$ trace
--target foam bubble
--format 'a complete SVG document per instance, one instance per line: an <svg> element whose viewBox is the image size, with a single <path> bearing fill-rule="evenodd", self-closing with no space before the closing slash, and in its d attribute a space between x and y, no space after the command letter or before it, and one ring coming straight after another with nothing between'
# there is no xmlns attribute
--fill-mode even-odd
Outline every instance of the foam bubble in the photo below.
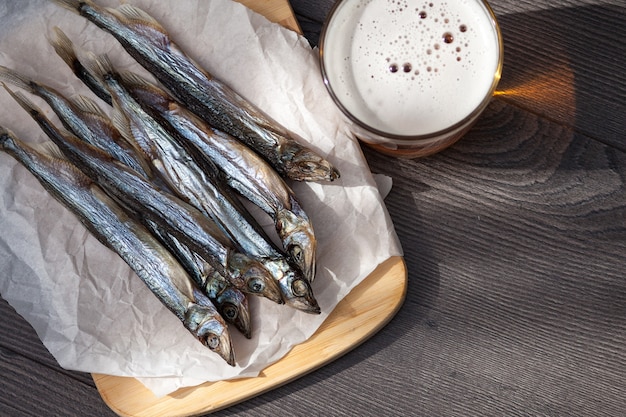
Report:
<svg viewBox="0 0 626 417"><path fill-rule="evenodd" d="M473 110L490 88L497 65L497 38L487 13L480 2L469 0L457 3L435 2L424 3L416 0L364 0L357 2L345 1L339 5L327 26L323 45L325 72L336 96L354 116L380 130L398 134L424 134L440 130L463 118Z"/></svg>

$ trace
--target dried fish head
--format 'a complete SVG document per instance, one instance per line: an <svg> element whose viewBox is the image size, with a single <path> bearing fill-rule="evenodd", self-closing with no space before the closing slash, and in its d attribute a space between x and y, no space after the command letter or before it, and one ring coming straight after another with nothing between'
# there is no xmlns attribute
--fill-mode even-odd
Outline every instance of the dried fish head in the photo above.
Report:
<svg viewBox="0 0 626 417"><path fill-rule="evenodd" d="M312 289L310 283L294 270L291 270L278 281L285 303L292 307L305 312L315 314L319 314L321 311Z"/></svg>
<svg viewBox="0 0 626 417"><path fill-rule="evenodd" d="M329 162L310 149L300 146L283 146L282 153L282 160L285 165L285 171L288 172L288 177L293 180L300 181L334 181L340 177L340 172Z"/></svg>
<svg viewBox="0 0 626 417"><path fill-rule="evenodd" d="M233 324L247 338L251 338L251 317L247 299L243 293L231 287L227 288L218 296L217 301L222 315L226 321Z"/></svg>
<svg viewBox="0 0 626 417"><path fill-rule="evenodd" d="M292 207L300 210L297 212L290 210L280 210L276 218L277 229L282 241L284 248L289 255L291 260L299 267L305 277L309 282L313 282L315 275L315 258L317 241L310 223L303 210L294 204Z"/></svg>
<svg viewBox="0 0 626 417"><path fill-rule="evenodd" d="M231 339L224 321L218 316L207 314L207 310L211 310L213 307L207 307L197 304L193 304L187 309L184 320L187 327L198 339L204 345L214 352L218 354L231 366L235 366L235 359Z"/></svg>
<svg viewBox="0 0 626 417"><path fill-rule="evenodd" d="M282 304L284 303L280 290L272 275L261 263L246 256L240 253L235 252L229 257L228 261L229 279L234 286L243 292L267 298L277 303Z"/></svg>

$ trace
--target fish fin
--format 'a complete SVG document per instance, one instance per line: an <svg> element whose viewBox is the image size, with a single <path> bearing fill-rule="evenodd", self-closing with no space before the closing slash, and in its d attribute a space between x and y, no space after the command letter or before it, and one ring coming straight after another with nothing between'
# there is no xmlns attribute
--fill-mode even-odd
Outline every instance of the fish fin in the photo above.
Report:
<svg viewBox="0 0 626 417"><path fill-rule="evenodd" d="M121 81L126 85L137 86L144 88L151 88L155 86L147 80L147 79L140 75L136 73L129 71L124 71L120 73Z"/></svg>
<svg viewBox="0 0 626 417"><path fill-rule="evenodd" d="M59 56L70 68L74 68L75 64L78 60L78 58L72 42L69 38L59 27L55 26L53 30L55 34L55 38L50 40L50 44L52 45L56 52Z"/></svg>
<svg viewBox="0 0 626 417"><path fill-rule="evenodd" d="M111 120L114 126L120 133L124 139L135 146L135 140L132 131L131 124L128 118L120 108L114 100L113 105L113 110Z"/></svg>
<svg viewBox="0 0 626 417"><path fill-rule="evenodd" d="M121 4L116 10L125 18L131 21L144 23L159 29L166 31L159 22L145 11L135 6L128 4Z"/></svg>
<svg viewBox="0 0 626 417"><path fill-rule="evenodd" d="M149 157L146 152L148 151L142 147L137 138L142 133L135 130L131 122L114 99L113 104L113 109L111 119L113 126L117 129L124 140L131 145L142 158Z"/></svg>
<svg viewBox="0 0 626 417"><path fill-rule="evenodd" d="M34 90L33 86L34 82L16 71L7 67L0 65L0 82L8 83L14 86L28 91L32 93Z"/></svg>
<svg viewBox="0 0 626 417"><path fill-rule="evenodd" d="M163 26L153 17L143 10L129 4L124 4L115 9L107 9L126 24L134 26L141 26L150 28L154 31L149 38L161 47L168 47L171 43L169 35Z"/></svg>
<svg viewBox="0 0 626 417"><path fill-rule="evenodd" d="M114 126L119 132L123 139L127 141L141 156L153 159L153 147L150 140L145 140L145 134L142 130L137 128L137 126L126 114L118 102L114 98L111 120Z"/></svg>
<svg viewBox="0 0 626 417"><path fill-rule="evenodd" d="M88 114L92 114L99 117L103 117L108 118L108 116L98 105L95 101L88 97L82 95L78 95L70 100L71 102L80 112Z"/></svg>
<svg viewBox="0 0 626 417"><path fill-rule="evenodd" d="M32 147L35 150L43 154L47 155L56 159L69 161L67 158L62 152L58 146L53 142L48 140L44 142L33 144Z"/></svg>

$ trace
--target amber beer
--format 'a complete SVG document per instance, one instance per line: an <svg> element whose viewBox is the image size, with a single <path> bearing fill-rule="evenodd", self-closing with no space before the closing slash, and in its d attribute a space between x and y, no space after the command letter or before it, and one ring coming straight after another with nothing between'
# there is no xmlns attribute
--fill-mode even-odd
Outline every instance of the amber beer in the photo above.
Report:
<svg viewBox="0 0 626 417"><path fill-rule="evenodd" d="M333 7L325 23L320 41L320 55L322 74L327 88L335 102L352 122L355 136L384 153L408 157L417 157L432 154L454 143L466 132L489 102L499 81L502 64L502 39L493 11L485 1L475 0L421 1L413 0L341 0Z"/></svg>

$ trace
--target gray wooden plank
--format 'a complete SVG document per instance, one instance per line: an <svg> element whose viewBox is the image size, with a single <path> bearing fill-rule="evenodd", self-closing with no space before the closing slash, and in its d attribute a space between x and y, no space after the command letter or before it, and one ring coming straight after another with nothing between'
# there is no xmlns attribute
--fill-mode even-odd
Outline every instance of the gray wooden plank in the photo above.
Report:
<svg viewBox="0 0 626 417"><path fill-rule="evenodd" d="M111 416L115 415L102 401L94 387L83 384L53 369L34 363L19 355L15 355L8 358L0 351L0 375L3 375L0 379L0 415L13 417L40 416Z"/></svg>
<svg viewBox="0 0 626 417"><path fill-rule="evenodd" d="M33 328L9 306L7 302L0 298L0 364L0 416L11 416L11 417L48 415L53 416L115 416L101 399L89 374L63 370L39 340Z"/></svg>
<svg viewBox="0 0 626 417"><path fill-rule="evenodd" d="M372 170L393 176L396 184L386 201L406 253L409 273L409 293L397 320L407 325L414 319L416 325L394 343L385 355L393 359L378 357L377 361L401 361L412 379L400 385L426 415L620 415L626 407L626 359L625 355L626 301L626 154L501 101L495 101L469 135L452 148L430 158L416 161L399 161L366 151ZM400 368L390 379L400 378Z"/></svg>
<svg viewBox="0 0 626 417"><path fill-rule="evenodd" d="M0 298L0 316L4 318L0 323L0 334L8 335L0 339L0 348L4 353L4 357L22 356L24 360L28 360L33 361L36 365L51 368L56 368L57 371L84 384L89 385L96 388L90 375L85 373L68 371L62 369L58 367L58 363L46 348L40 341L33 328L20 316L15 311L6 301Z"/></svg>
<svg viewBox="0 0 626 417"><path fill-rule="evenodd" d="M504 98L531 111L557 121L598 140L626 150L626 76L626 44L614 41L626 37L626 4L575 5L579 2L565 2L559 7L499 15L505 46L505 63L498 93Z"/></svg>

